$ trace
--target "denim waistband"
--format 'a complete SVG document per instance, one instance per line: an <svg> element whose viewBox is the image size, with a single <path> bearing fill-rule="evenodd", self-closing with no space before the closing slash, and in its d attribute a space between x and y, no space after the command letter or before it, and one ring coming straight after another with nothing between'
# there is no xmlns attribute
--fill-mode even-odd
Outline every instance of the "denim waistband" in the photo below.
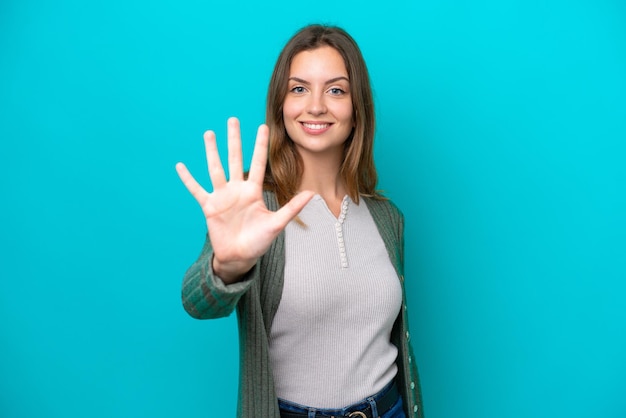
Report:
<svg viewBox="0 0 626 418"><path fill-rule="evenodd" d="M376 417L384 413L393 406L399 396L398 391L395 385L394 379L379 392L361 401L339 409L331 409L317 408L306 406L278 398L278 401L281 412L281 416L290 417L304 417L308 418L323 417L349 417L351 413L361 412L363 414L353 414L352 417Z"/></svg>

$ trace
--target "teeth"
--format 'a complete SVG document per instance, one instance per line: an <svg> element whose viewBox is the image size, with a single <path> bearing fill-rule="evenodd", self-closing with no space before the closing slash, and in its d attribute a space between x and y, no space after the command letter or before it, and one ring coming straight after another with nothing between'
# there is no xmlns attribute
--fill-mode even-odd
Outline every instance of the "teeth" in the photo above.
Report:
<svg viewBox="0 0 626 418"><path fill-rule="evenodd" d="M315 130L319 130L327 128L330 125L328 124L313 124L303 123L304 126L309 129Z"/></svg>

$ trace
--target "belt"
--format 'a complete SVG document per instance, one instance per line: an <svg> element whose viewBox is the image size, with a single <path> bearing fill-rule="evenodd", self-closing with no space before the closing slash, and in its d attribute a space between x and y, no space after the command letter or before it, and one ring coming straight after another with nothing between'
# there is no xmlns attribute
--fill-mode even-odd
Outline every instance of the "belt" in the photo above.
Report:
<svg viewBox="0 0 626 418"><path fill-rule="evenodd" d="M399 393L396 385L394 382L390 389L375 402L378 415L382 415L390 409L395 404L399 397ZM335 418L347 417L352 418L379 418L372 415L372 406L368 404L364 409L346 412L344 416L336 416L320 415L316 414L316 417ZM304 418L308 417L308 412L300 413L296 412L284 411L280 410L280 418Z"/></svg>

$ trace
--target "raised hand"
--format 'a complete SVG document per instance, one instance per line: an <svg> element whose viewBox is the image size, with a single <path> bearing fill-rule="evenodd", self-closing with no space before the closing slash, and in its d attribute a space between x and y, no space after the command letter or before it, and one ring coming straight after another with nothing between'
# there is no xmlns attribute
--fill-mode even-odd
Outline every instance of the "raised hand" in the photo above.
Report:
<svg viewBox="0 0 626 418"><path fill-rule="evenodd" d="M235 118L229 118L228 123L228 164L230 177L227 181L219 156L214 131L205 132L204 137L209 176L214 190L209 194L194 178L183 163L177 163L176 169L181 180L200 205L205 216L210 239L214 251L213 266L214 271L226 284L235 282L254 266L259 257L265 253L275 238L300 211L313 196L313 192L302 192L276 212L269 211L264 202L262 194L264 177L267 160L269 131L267 125L261 125L258 130L248 178L244 181L241 145L240 122Z"/></svg>

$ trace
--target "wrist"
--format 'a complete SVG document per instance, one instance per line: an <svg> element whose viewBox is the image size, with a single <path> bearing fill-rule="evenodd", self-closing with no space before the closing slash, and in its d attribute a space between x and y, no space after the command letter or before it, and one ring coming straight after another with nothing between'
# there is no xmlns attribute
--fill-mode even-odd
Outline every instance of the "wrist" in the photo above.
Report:
<svg viewBox="0 0 626 418"><path fill-rule="evenodd" d="M256 260L241 260L225 262L220 260L213 254L212 267L214 275L218 277L227 285L240 281L246 273L248 273L256 263Z"/></svg>

